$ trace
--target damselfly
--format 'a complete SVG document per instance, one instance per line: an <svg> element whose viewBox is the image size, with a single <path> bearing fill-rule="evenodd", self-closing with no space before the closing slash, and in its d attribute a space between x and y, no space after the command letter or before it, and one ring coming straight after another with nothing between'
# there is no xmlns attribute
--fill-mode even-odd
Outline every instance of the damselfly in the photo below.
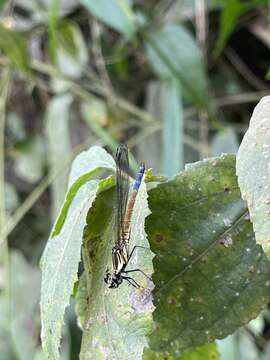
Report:
<svg viewBox="0 0 270 360"><path fill-rule="evenodd" d="M123 144L118 147L116 154L116 163L117 167L116 178L117 203L116 218L116 239L115 244L112 249L112 270L106 272L104 280L109 286L109 288L117 288L122 282L124 280L128 281L134 287L139 288L140 286L132 277L128 276L129 273L136 272L140 272L149 279L152 280L140 269L125 270L136 248L145 248L142 246L134 246L131 252L129 254L130 227L133 210L137 194L139 189L144 175L145 167L143 163L141 164L136 178L131 190L129 192L129 170L128 149L126 145Z"/></svg>

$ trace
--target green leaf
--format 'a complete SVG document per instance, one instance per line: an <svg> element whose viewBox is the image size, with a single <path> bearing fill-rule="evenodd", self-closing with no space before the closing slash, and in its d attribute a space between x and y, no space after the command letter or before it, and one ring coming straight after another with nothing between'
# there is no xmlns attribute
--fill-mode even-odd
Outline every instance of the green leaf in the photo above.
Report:
<svg viewBox="0 0 270 360"><path fill-rule="evenodd" d="M215 360L219 359L219 356L217 351L217 347L215 343L211 343L213 344L207 344L203 346L196 348L187 353L186 353L179 359L182 360Z"/></svg>
<svg viewBox="0 0 270 360"><path fill-rule="evenodd" d="M77 192L84 184L90 180L104 169L113 170L115 169L115 164L113 158L103 149L97 146L93 146L88 150L81 153L76 157L72 165L71 171L69 179L69 189L66 196L64 203L52 232L53 236L59 234L65 221L69 208Z"/></svg>
<svg viewBox="0 0 270 360"><path fill-rule="evenodd" d="M28 53L25 39L22 34L13 30L6 28L0 24L0 49L18 69L22 71L25 75L29 76L31 75L30 62L29 54Z"/></svg>
<svg viewBox="0 0 270 360"><path fill-rule="evenodd" d="M269 143L270 121L269 111L270 103L270 97L268 96L261 99L259 103L255 108L251 118L249 128L244 137L240 146L237 156L237 162L236 166L237 170L238 180L243 199L247 200L248 206L256 237L257 243L261 244L268 257L270 254L270 222L269 218L270 208L269 177L269 165L270 147Z"/></svg>
<svg viewBox="0 0 270 360"><path fill-rule="evenodd" d="M181 92L180 87L177 81L173 80L167 84L167 89L165 96L164 102L163 125L164 123L163 132L163 142L164 148L163 167L163 171L167 176L171 176L179 172L183 167L184 148L183 139L183 111L181 99Z"/></svg>
<svg viewBox="0 0 270 360"><path fill-rule="evenodd" d="M67 187L69 167L67 166L63 170L63 158L69 158L71 150L69 128L69 123L70 107L73 99L70 94L64 94L53 97L50 101L47 107L46 118L46 132L48 144L48 155L51 172L58 175L56 175L52 184L52 200L53 204L52 217L54 220L59 211L65 195Z"/></svg>
<svg viewBox="0 0 270 360"><path fill-rule="evenodd" d="M135 15L129 5L128 0L109 0L111 1L103 0L98 1L94 0L80 0L81 3L97 18L103 22L107 25L120 32L129 38L132 38L134 35L136 30L135 21Z"/></svg>
<svg viewBox="0 0 270 360"><path fill-rule="evenodd" d="M217 360L219 359L219 355L217 349L217 347L215 343L210 343L194 349L185 353L183 356L166 356L166 360ZM160 354L150 351L152 350L147 349L144 354L143 360L163 360L165 356L160 356Z"/></svg>
<svg viewBox="0 0 270 360"><path fill-rule="evenodd" d="M82 186L78 191L69 209L65 222L59 235L54 236L49 239L44 252L41 265L42 271L41 304L41 315L42 329L41 333L42 343L44 351L49 358L55 359L59 359L59 349L61 334L61 330L64 319L64 312L69 303L69 298L72 292L73 286L77 279L78 264L80 260L81 246L84 228L86 224L86 215L94 200L98 186L98 181L92 180Z"/></svg>
<svg viewBox="0 0 270 360"><path fill-rule="evenodd" d="M98 180L93 180L89 181L101 166L107 169L112 169L113 165L113 159L101 148L97 147L93 147L79 155L73 163L70 178L70 187L64 204L53 231L44 251L41 264L42 272L41 301L41 315L42 329L41 333L42 343L44 351L49 358L55 359L59 359L59 348L65 308L69 303L69 298L72 292L74 284L77 279L78 264L80 260L82 239L88 211L94 201L98 187Z"/></svg>
<svg viewBox="0 0 270 360"><path fill-rule="evenodd" d="M209 100L207 93L207 84L205 72L200 51L192 36L190 34L184 27L177 25L171 25L169 24L160 29L145 36L147 55L151 65L159 77L163 79L178 79L182 85L183 90L191 102L195 103L200 108L207 109Z"/></svg>
<svg viewBox="0 0 270 360"><path fill-rule="evenodd" d="M58 27L57 31L57 35L59 43L68 53L74 57L75 57L77 52L77 48L74 37L74 29L78 30L78 28L75 24L70 22L66 20L61 20Z"/></svg>
<svg viewBox="0 0 270 360"><path fill-rule="evenodd" d="M230 36L236 28L237 22L240 16L241 16L252 9L261 6L268 5L267 0L251 0L247 1L241 0L222 0L224 7L221 16L221 20L220 29L217 41L215 46L214 53L215 57L219 56L226 44Z"/></svg>
<svg viewBox="0 0 270 360"><path fill-rule="evenodd" d="M221 22L219 34L217 42L215 48L214 53L216 57L220 54L224 47L230 35L233 31L236 25L238 19L240 15L244 13L248 9L247 4L243 4L240 0L228 0L224 1L224 8L221 15Z"/></svg>
<svg viewBox="0 0 270 360"><path fill-rule="evenodd" d="M270 295L270 265L260 246L256 244L246 205L241 199L235 173L235 158L232 154L189 165L186 170L167 183L164 183L149 191L149 206L152 213L146 220L146 229L152 250L155 254L153 279L155 284L153 295L155 308L153 315L156 330L149 337L151 349L160 353L178 356L189 349L228 335L257 316L261 309L268 303Z"/></svg>
<svg viewBox="0 0 270 360"><path fill-rule="evenodd" d="M82 289L87 287L87 302L80 301L80 322L84 328L80 360L113 358L122 359L140 359L146 342L146 335L152 331L152 302L151 291L152 283L139 274L134 273L134 277L144 288L137 290L132 287L125 281L116 289L109 289L103 279L106 271L106 267L111 268L111 251L115 238L114 219L115 187L99 194L88 216L84 240L84 260L86 284L82 285ZM137 197L132 218L131 229L130 250L136 245L148 246L144 229L144 218L149 214L145 184L142 184ZM152 257L150 249L137 249L129 264L128 269L140 268L148 274L152 274ZM77 296L85 300L85 295L80 294L80 286Z"/></svg>

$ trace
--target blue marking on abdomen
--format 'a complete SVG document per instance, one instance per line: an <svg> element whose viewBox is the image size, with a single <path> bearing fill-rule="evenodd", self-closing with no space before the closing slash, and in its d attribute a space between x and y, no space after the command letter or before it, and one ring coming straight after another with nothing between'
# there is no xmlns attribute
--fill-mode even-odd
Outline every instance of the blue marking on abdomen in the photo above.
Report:
<svg viewBox="0 0 270 360"><path fill-rule="evenodd" d="M145 165L143 164L141 164L137 176L133 185L133 189L134 191L138 191L144 174L145 169Z"/></svg>

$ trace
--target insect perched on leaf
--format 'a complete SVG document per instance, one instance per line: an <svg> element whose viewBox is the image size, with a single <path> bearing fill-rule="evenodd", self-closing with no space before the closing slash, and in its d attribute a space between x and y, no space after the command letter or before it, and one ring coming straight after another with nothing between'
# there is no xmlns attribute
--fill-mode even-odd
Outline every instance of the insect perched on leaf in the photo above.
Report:
<svg viewBox="0 0 270 360"><path fill-rule="evenodd" d="M126 145L122 144L118 147L116 154L116 163L117 167L116 180L117 202L116 221L116 228L117 230L115 243L112 249L112 270L106 272L104 280L109 286L109 288L117 288L125 279L130 284L136 288L141 287L133 278L127 275L133 272L141 272L146 277L150 280L152 280L140 269L125 270L136 248L145 248L142 246L134 246L131 252L129 254L130 227L133 210L135 203L136 197L144 175L145 167L143 163L141 164L136 178L130 192L129 175L129 170L128 149Z"/></svg>

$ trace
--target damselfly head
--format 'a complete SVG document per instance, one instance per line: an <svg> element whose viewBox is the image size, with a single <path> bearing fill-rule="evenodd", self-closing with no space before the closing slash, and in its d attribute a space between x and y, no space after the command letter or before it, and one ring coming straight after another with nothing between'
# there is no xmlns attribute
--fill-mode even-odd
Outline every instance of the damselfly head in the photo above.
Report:
<svg viewBox="0 0 270 360"><path fill-rule="evenodd" d="M118 274L107 272L104 278L105 283L107 283L109 288L118 288L118 286L122 283L123 279L120 273Z"/></svg>

